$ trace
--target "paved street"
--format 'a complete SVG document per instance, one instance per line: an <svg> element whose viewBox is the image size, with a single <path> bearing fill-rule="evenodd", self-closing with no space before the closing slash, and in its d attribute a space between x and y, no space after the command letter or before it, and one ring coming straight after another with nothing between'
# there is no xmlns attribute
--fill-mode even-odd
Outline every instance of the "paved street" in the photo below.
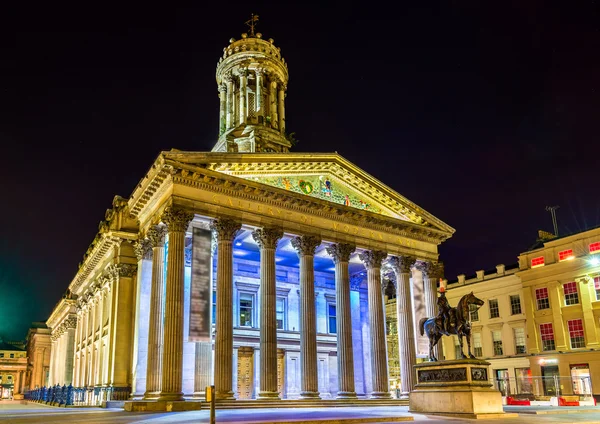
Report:
<svg viewBox="0 0 600 424"><path fill-rule="evenodd" d="M60 423L113 423L118 424L133 423L138 424L187 423L191 424L208 423L208 411L199 411L176 413L127 413L120 409L109 410L98 408L56 408L35 404L1 401L0 406L0 423L43 423L47 424ZM268 423L272 422L303 423L310 420L322 419L335 420L362 417L376 418L381 417L380 423L387 423L384 417L393 417L410 416L414 417L414 422L430 424L454 422L455 423L475 422L483 424L492 423L499 424L498 420L469 420L408 414L407 407L373 407L368 409L360 408L342 408L284 409L239 410L217 411L217 422L230 424L239 423ZM500 421L516 423L589 423L600 423L600 408L579 408L588 411L599 410L595 412L574 413L578 408L564 409L562 414L553 414L535 415L530 408L516 409L521 412L518 418ZM511 407L511 412L516 410Z"/></svg>

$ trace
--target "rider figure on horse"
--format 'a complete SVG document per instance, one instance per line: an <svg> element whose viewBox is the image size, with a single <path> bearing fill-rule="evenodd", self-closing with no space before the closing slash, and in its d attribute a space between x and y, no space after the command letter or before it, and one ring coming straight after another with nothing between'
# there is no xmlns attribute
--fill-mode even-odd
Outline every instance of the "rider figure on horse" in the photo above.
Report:
<svg viewBox="0 0 600 424"><path fill-rule="evenodd" d="M437 300L437 303L439 310L438 316L436 318L436 323L441 330L446 333L449 333L451 329L455 324L454 320L450 312L451 306L450 306L445 294L445 289L442 285L440 288L440 295Z"/></svg>

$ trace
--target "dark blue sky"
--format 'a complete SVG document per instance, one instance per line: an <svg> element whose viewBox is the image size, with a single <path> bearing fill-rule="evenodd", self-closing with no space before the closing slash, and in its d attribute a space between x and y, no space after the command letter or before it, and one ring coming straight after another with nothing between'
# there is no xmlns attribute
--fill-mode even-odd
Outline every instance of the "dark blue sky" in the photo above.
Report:
<svg viewBox="0 0 600 424"><path fill-rule="evenodd" d="M83 4L70 8L54 5L44 10L28 4L22 10L2 9L0 56L0 142L3 160L0 169L2 235L0 239L0 334L8 338L23 338L31 320L45 320L70 282L115 193L127 197L161 150L211 150L218 128L218 100L214 72L217 61L230 37L239 37L251 12L260 15L259 31L279 45L290 69L286 116L288 129L300 140L295 152L336 151L458 230L440 250L449 277L511 263L535 241L537 229L551 230L551 219L544 206L557 204L560 233L579 231L600 224L600 200L597 194L600 114L600 14L594 1L572 3L510 2L447 1L416 6L402 3L334 3L308 4L227 2L227 6L180 8L165 4L156 9L147 3L114 7Z"/></svg>

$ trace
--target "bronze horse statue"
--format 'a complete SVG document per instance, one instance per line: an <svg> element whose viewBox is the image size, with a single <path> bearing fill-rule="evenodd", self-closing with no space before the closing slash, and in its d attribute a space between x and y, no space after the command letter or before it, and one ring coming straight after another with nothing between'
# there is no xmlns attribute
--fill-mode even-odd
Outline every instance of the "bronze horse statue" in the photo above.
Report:
<svg viewBox="0 0 600 424"><path fill-rule="evenodd" d="M461 298L456 307L450 307L449 313L455 323L453 326L447 325L448 331L443 328L443 322L441 328L436 322L436 317L426 318L422 318L419 323L421 337L426 334L429 339L429 357L430 361L435 361L439 360L433 355L433 349L444 334L448 336L455 333L459 338L461 353L461 359L466 359L463 349L463 337L467 337L468 351L468 358L476 358L471 352L471 328L469 312L470 312L470 305L476 305L480 308L484 303L484 301L474 296L473 291Z"/></svg>

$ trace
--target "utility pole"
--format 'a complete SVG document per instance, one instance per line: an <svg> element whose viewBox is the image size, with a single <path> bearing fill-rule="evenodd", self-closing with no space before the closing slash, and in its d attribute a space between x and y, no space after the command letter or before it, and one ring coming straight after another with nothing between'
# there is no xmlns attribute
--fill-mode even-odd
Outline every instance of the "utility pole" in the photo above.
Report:
<svg viewBox="0 0 600 424"><path fill-rule="evenodd" d="M556 210L560 207L557 205L553 206L546 206L545 210L550 212L551 213L554 229L554 233L555 237L559 237L556 215Z"/></svg>

